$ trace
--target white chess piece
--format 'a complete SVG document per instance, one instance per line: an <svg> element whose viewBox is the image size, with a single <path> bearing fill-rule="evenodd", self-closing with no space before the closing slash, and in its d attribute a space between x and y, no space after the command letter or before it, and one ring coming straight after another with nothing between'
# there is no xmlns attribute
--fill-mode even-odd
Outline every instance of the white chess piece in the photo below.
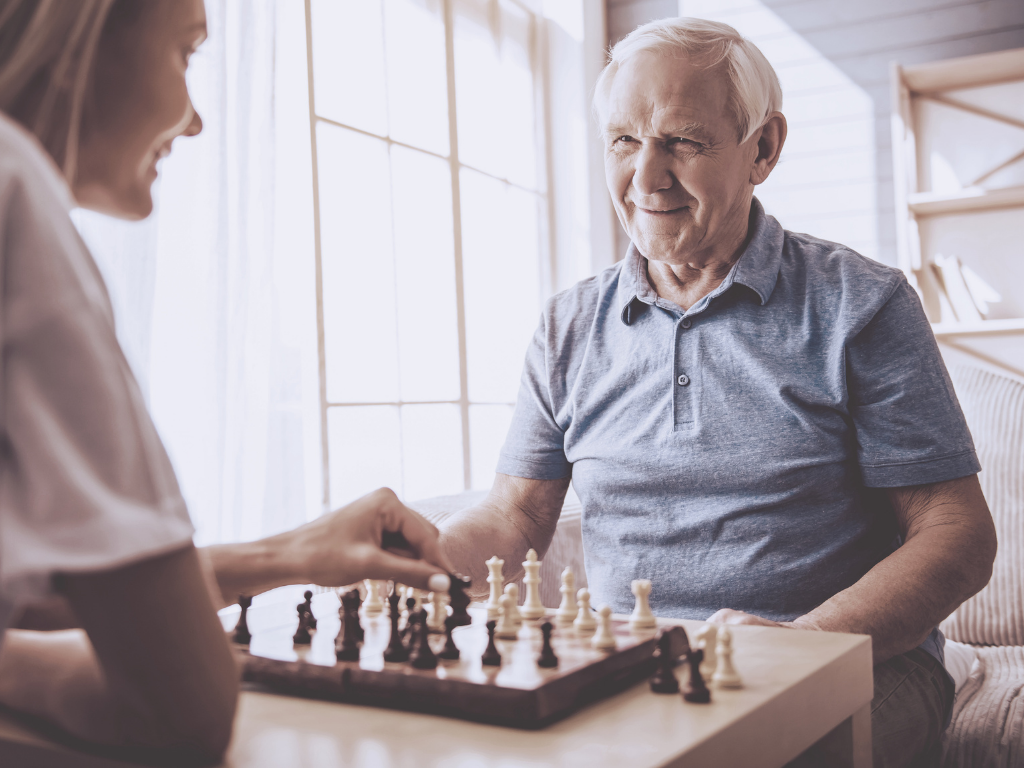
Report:
<svg viewBox="0 0 1024 768"><path fill-rule="evenodd" d="M649 599L652 589L651 581L646 579L632 580L631 590L636 599L634 610L629 621L630 630L639 630L653 629L656 625L656 619L650 608Z"/></svg>
<svg viewBox="0 0 1024 768"><path fill-rule="evenodd" d="M594 649L604 651L611 651L616 649L616 642L612 630L611 614L612 612L610 606L604 605L598 610L598 629L591 641L591 645Z"/></svg>
<svg viewBox="0 0 1024 768"><path fill-rule="evenodd" d="M570 566L566 566L561 576L561 586L559 590L562 596L560 605L556 613L556 621L561 624L568 624L573 622L578 612L575 595L575 580L574 575Z"/></svg>
<svg viewBox="0 0 1024 768"><path fill-rule="evenodd" d="M430 593L431 599L431 613L429 617L428 628L436 630L444 630L444 621L447 616L447 608L446 595L442 592L436 591Z"/></svg>
<svg viewBox="0 0 1024 768"><path fill-rule="evenodd" d="M511 595L506 593L501 596L500 601L500 616L495 631L495 637L502 639L516 639L519 627L516 624L513 614L513 604Z"/></svg>
<svg viewBox="0 0 1024 768"><path fill-rule="evenodd" d="M527 554L527 559L523 563L525 574L523 581L526 591L526 598L520 612L523 618L530 620L541 618L546 612L540 598L540 590L541 578L539 574L541 563L535 550L531 548Z"/></svg>
<svg viewBox="0 0 1024 768"><path fill-rule="evenodd" d="M514 622L517 628L522 625L522 617L519 610L518 605L519 590L517 584L513 583L509 583L505 588L504 594L511 597L510 610L511 614L511 618Z"/></svg>
<svg viewBox="0 0 1024 768"><path fill-rule="evenodd" d="M486 580L490 587L490 594L485 606L487 610L487 616L488 620L493 620L497 618L500 612L500 599L502 595L503 579L502 572L504 561L496 556L492 556L486 563L489 573Z"/></svg>
<svg viewBox="0 0 1024 768"><path fill-rule="evenodd" d="M696 646L704 651L704 658L700 666L701 673L706 679L713 675L717 665L716 648L716 641L718 630L718 626L714 624L706 624L698 630L694 637L695 638Z"/></svg>
<svg viewBox="0 0 1024 768"><path fill-rule="evenodd" d="M368 579L364 581L366 589L366 599L362 606L365 617L374 617L380 615L383 611L384 605L380 595L379 582Z"/></svg>
<svg viewBox="0 0 1024 768"><path fill-rule="evenodd" d="M727 626L723 626L718 632L716 645L717 665L711 679L718 688L742 688L742 681L735 668L732 661L732 641L731 632Z"/></svg>
<svg viewBox="0 0 1024 768"><path fill-rule="evenodd" d="M590 594L588 589L582 588L577 592L578 608L578 614L573 623L576 633L585 634L595 631L597 622L593 615L590 605Z"/></svg>

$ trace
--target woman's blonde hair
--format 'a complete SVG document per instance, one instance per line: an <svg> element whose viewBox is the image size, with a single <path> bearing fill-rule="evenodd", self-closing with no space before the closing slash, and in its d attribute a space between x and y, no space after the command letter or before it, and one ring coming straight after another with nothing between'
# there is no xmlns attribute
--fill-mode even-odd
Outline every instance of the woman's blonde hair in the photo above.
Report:
<svg viewBox="0 0 1024 768"><path fill-rule="evenodd" d="M82 123L100 38L115 0L0 0L0 109L34 133L56 162L70 183L74 178Z"/></svg>

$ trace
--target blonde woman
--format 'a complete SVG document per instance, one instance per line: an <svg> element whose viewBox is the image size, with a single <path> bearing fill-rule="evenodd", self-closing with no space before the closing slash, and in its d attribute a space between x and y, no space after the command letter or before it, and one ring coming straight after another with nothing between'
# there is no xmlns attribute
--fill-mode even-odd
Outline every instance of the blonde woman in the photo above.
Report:
<svg viewBox="0 0 1024 768"><path fill-rule="evenodd" d="M170 750L183 760L216 761L230 740L239 677L214 608L237 597L288 583L348 584L363 578L394 578L420 587L450 567L437 546L437 530L383 489L303 528L259 542L195 550L192 527L173 472L115 336L111 307L101 276L71 222L68 211L76 205L134 220L150 214L157 162L171 151L174 139L199 134L203 123L190 102L185 76L189 58L207 35L203 0L0 0L0 557L0 703L54 723L80 738L111 745ZM83 628L46 632L11 628L20 623L75 625ZM404 543L397 552L383 549L385 531ZM200 564L206 560L218 586L209 589Z"/></svg>

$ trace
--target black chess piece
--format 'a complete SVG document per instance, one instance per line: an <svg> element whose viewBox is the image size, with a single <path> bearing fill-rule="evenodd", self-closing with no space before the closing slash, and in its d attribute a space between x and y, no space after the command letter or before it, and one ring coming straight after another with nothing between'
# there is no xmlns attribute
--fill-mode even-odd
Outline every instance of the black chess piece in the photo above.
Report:
<svg viewBox="0 0 1024 768"><path fill-rule="evenodd" d="M342 595L339 613L342 623L341 631L336 642L336 657L338 661L358 661L360 657L359 638L362 629L359 623L358 608L358 593L353 597L354 590Z"/></svg>
<svg viewBox="0 0 1024 768"><path fill-rule="evenodd" d="M313 614L311 607L311 599L313 595L312 591L306 590L304 593L304 603L302 604L302 608L307 616L307 626L309 630L317 630L317 621Z"/></svg>
<svg viewBox="0 0 1024 768"><path fill-rule="evenodd" d="M237 644L248 645L251 640L251 636L247 623L247 611L252 602L252 597L242 595L238 597L238 602L241 608L241 612L232 636L232 641Z"/></svg>
<svg viewBox="0 0 1024 768"><path fill-rule="evenodd" d="M486 666L501 666L501 656L495 644L495 637L496 621L491 620L486 623L488 635L488 644L481 658L481 663Z"/></svg>
<svg viewBox="0 0 1024 768"><path fill-rule="evenodd" d="M312 615L306 612L304 602L297 605L298 622L298 626L293 638L294 645L311 645L311 638L309 622Z"/></svg>
<svg viewBox="0 0 1024 768"><path fill-rule="evenodd" d="M654 654L655 659L658 665L657 670L650 680L650 688L653 692L670 694L679 693L679 683L673 671L677 660L672 653L672 636L663 630L659 636Z"/></svg>
<svg viewBox="0 0 1024 768"><path fill-rule="evenodd" d="M400 595L393 594L388 597L390 608L391 630L389 645L385 650L383 656L385 662L403 662L409 659L409 651L404 643L398 627L401 612L399 608Z"/></svg>
<svg viewBox="0 0 1024 768"><path fill-rule="evenodd" d="M558 666L559 661L553 650L551 643L551 638L553 627L549 621L545 621L540 627L543 637L543 643L541 652L537 662L538 666L544 668L553 668Z"/></svg>
<svg viewBox="0 0 1024 768"><path fill-rule="evenodd" d="M347 600L348 607L346 610L351 612L352 618L353 630L355 633L356 642L361 643L365 641L365 633L359 618L359 609L363 600L357 588L346 593L342 598L342 604L345 605Z"/></svg>
<svg viewBox="0 0 1024 768"><path fill-rule="evenodd" d="M452 616L456 618L456 623L452 626L464 626L469 625L473 622L467 610L471 600L468 590L471 586L471 580L467 577L457 574L450 574L451 583L449 591Z"/></svg>
<svg viewBox="0 0 1024 768"><path fill-rule="evenodd" d="M438 655L439 658L446 660L458 660L460 656L459 648L455 645L452 633L454 628L459 625L455 614L445 617L446 641L444 648Z"/></svg>
<svg viewBox="0 0 1024 768"><path fill-rule="evenodd" d="M683 697L687 702L696 703L709 703L711 699L710 692L701 676L700 665L704 658L704 650L698 649L689 651L688 658L690 669L690 678L683 690Z"/></svg>
<svg viewBox="0 0 1024 768"><path fill-rule="evenodd" d="M416 612L416 602L415 598L410 597L405 600L406 608L406 622L401 632L402 640L409 644L412 638L410 636L413 630L414 625L414 621L413 617Z"/></svg>
<svg viewBox="0 0 1024 768"><path fill-rule="evenodd" d="M426 613L423 609L416 611L415 626L413 633L413 643L409 659L411 666L417 669L435 669L439 663L429 643L429 632L426 621Z"/></svg>

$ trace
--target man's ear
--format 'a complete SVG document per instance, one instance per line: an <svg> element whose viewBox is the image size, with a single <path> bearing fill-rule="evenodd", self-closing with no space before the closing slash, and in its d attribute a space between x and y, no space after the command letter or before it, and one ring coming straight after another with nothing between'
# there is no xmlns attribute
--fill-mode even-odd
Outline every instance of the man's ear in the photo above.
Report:
<svg viewBox="0 0 1024 768"><path fill-rule="evenodd" d="M773 112L759 130L750 140L756 140L757 152L751 169L750 182L754 185L759 185L766 180L778 161L787 135L788 126L785 116L779 112Z"/></svg>

